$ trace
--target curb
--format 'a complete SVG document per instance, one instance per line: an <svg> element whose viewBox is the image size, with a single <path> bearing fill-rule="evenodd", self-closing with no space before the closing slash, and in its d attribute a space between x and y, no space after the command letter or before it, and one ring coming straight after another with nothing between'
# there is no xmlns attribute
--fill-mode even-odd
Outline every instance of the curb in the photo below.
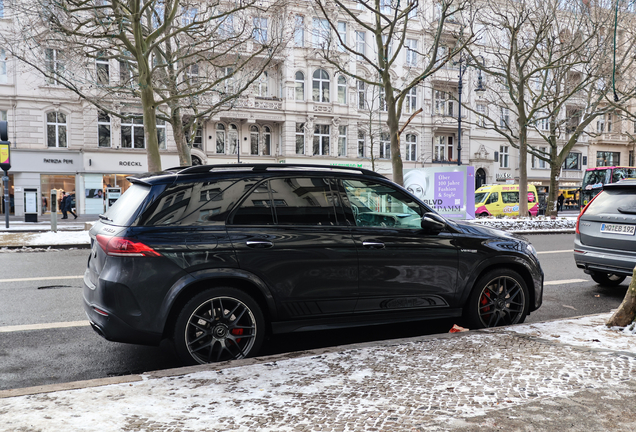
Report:
<svg viewBox="0 0 636 432"><path fill-rule="evenodd" d="M131 383L153 379L176 377L197 372L214 371L253 365L272 363L279 361L305 357L313 357L336 352L381 346L390 346L410 342L445 339L457 337L466 337L470 335L483 334L480 329L465 332L453 333L445 333L379 341L368 342L286 353L202 365L190 366L147 372L142 374L129 375L63 383L29 387L16 389L0 390L0 399L48 393L119 384Z"/></svg>

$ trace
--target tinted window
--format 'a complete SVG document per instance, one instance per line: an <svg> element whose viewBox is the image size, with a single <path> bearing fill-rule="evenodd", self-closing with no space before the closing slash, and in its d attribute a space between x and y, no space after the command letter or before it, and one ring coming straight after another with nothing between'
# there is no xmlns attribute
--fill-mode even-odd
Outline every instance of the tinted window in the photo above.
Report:
<svg viewBox="0 0 636 432"><path fill-rule="evenodd" d="M272 202L268 180L256 187L242 203L233 217L233 224L242 225L270 225L274 224Z"/></svg>
<svg viewBox="0 0 636 432"><path fill-rule="evenodd" d="M354 215L357 226L385 227L412 228L420 229L423 210L411 197L398 190L394 189L387 185L357 180L344 180L343 184Z"/></svg>
<svg viewBox="0 0 636 432"><path fill-rule="evenodd" d="M598 195L583 215L587 216L593 216L603 214L636 214L636 189L631 190L605 190Z"/></svg>
<svg viewBox="0 0 636 432"><path fill-rule="evenodd" d="M482 192L480 193L476 193L475 196L475 203L482 203L488 194L488 192Z"/></svg>
<svg viewBox="0 0 636 432"><path fill-rule="evenodd" d="M284 179L274 179L270 181L270 187L274 204L277 223L281 225L337 225L336 208L338 204L336 196L332 193L329 180L322 178L288 178Z"/></svg>
<svg viewBox="0 0 636 432"><path fill-rule="evenodd" d="M491 195L490 195L487 203L490 204L490 203L494 203L498 202L499 198L499 196L498 192L492 192Z"/></svg>
<svg viewBox="0 0 636 432"><path fill-rule="evenodd" d="M130 221L150 192L150 186L133 183L105 214L111 221L104 221L119 225L127 225Z"/></svg>
<svg viewBox="0 0 636 432"><path fill-rule="evenodd" d="M235 203L244 195L246 188L250 188L255 183L244 180L228 179L224 180L190 183L183 183L169 186L161 195L143 214L140 223L145 226L170 225L188 226L193 225L214 225L223 224L229 211L233 208Z"/></svg>

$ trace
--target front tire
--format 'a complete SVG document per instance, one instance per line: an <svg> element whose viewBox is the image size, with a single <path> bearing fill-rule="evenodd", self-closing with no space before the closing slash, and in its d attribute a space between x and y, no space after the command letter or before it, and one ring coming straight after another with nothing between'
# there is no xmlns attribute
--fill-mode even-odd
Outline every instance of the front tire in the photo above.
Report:
<svg viewBox="0 0 636 432"><path fill-rule="evenodd" d="M478 280L469 298L467 306L467 316L469 328L474 329L509 325L522 323L529 312L529 294L524 280L519 274L511 270L497 269L487 273Z"/></svg>
<svg viewBox="0 0 636 432"><path fill-rule="evenodd" d="M256 355L260 348L265 337L265 320L263 314L255 300L243 291L229 287L219 287L206 290L196 295L185 304L178 316L174 327L173 340L176 352L183 362L187 364L200 364L239 359Z"/></svg>
<svg viewBox="0 0 636 432"><path fill-rule="evenodd" d="M614 287L620 285L626 278L626 276L617 275L612 273L592 273L591 275L592 279L600 285L605 286Z"/></svg>

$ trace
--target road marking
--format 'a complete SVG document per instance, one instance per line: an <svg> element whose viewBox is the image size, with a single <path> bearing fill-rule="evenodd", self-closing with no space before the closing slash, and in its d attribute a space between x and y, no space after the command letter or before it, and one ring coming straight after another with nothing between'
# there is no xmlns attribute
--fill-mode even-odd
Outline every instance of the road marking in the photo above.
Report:
<svg viewBox="0 0 636 432"><path fill-rule="evenodd" d="M545 254L562 253L573 253L573 250L560 250L556 251L545 251L537 252L537 254Z"/></svg>
<svg viewBox="0 0 636 432"><path fill-rule="evenodd" d="M586 282L590 282L589 280L581 279L570 279L566 280L548 281L544 281L544 285L556 285L574 283Z"/></svg>
<svg viewBox="0 0 636 432"><path fill-rule="evenodd" d="M28 325L21 325L0 327L0 333L16 332L21 331L40 330L60 328L77 327L87 326L90 325L89 321L84 320L84 321L61 322L53 323L32 324Z"/></svg>
<svg viewBox="0 0 636 432"><path fill-rule="evenodd" d="M2 279L0 279L0 283L3 282L19 282L28 281L51 280L74 279L83 279L83 275L79 276L60 276L46 277L24 278Z"/></svg>

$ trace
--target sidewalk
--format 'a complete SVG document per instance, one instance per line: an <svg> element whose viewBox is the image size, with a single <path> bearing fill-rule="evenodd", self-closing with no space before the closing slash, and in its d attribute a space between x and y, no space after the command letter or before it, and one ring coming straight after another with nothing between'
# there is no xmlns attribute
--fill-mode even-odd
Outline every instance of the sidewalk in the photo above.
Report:
<svg viewBox="0 0 636 432"><path fill-rule="evenodd" d="M636 330L608 330L603 325L609 313L578 318L488 330L369 343L129 376L27 389L0 391L0 431L36 430L44 431L347 431L636 431Z"/></svg>

